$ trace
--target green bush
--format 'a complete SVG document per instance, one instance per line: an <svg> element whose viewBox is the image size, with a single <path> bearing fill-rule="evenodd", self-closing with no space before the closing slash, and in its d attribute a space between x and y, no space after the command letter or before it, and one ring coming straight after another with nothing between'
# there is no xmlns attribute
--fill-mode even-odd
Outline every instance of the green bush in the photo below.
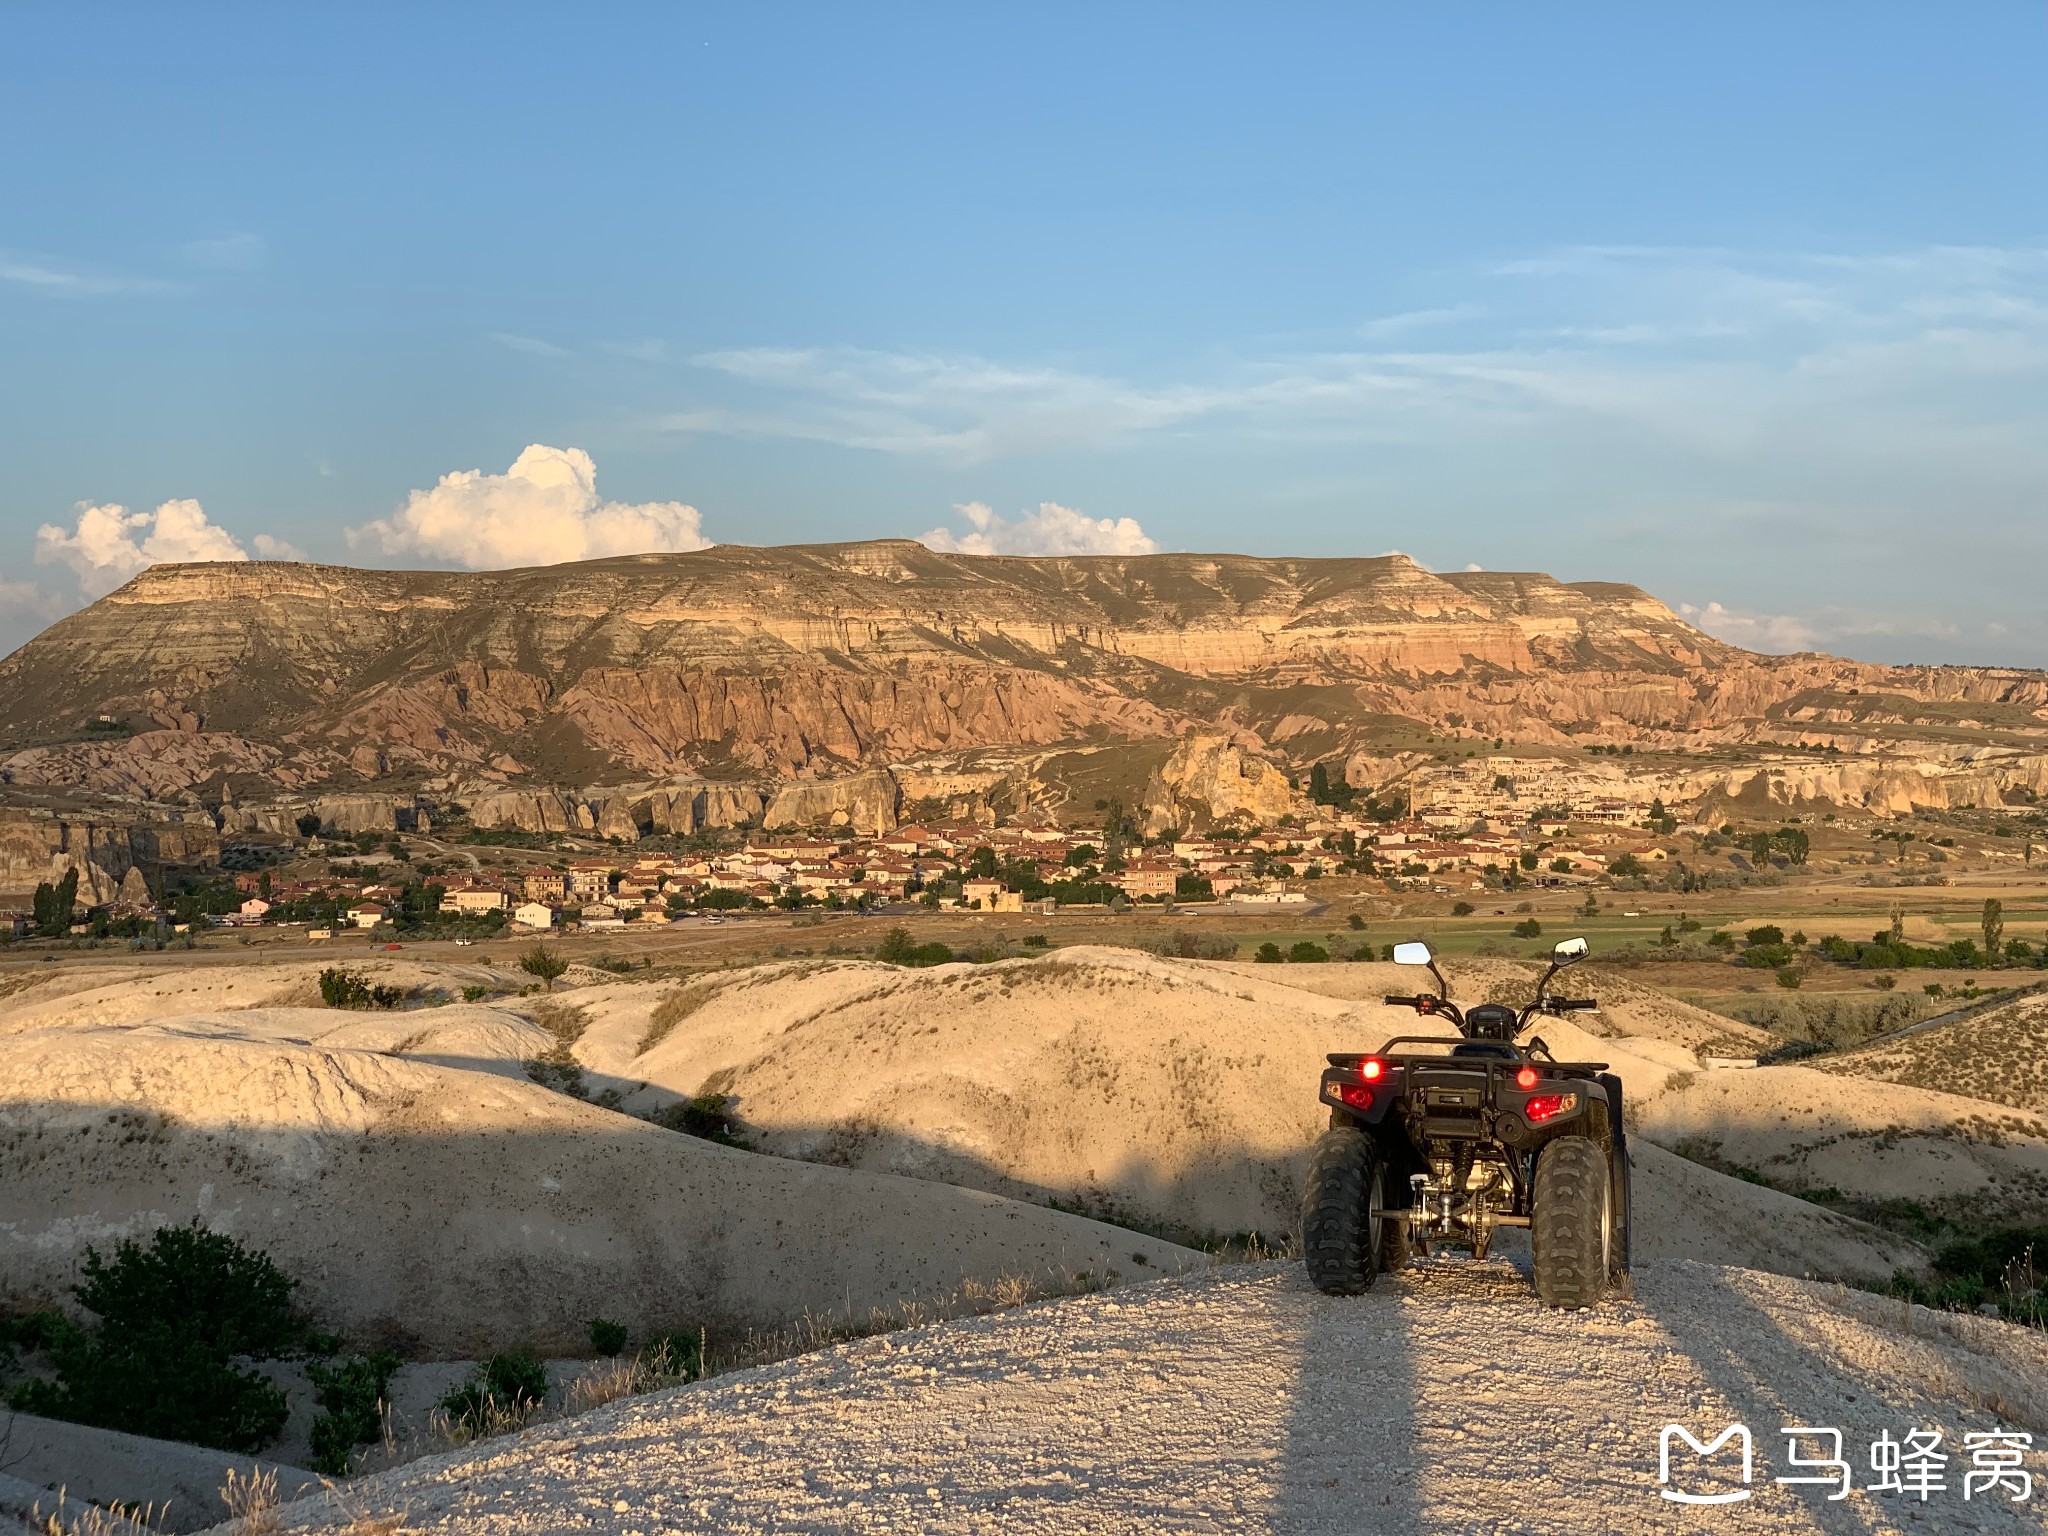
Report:
<svg viewBox="0 0 2048 1536"><path fill-rule="evenodd" d="M472 984L464 986L461 990L462 1000L466 1003L477 1003L488 997L491 990L488 986Z"/></svg>
<svg viewBox="0 0 2048 1536"><path fill-rule="evenodd" d="M1774 925L1765 925L1748 930L1745 936L1748 946L1782 946L1785 942L1785 935L1781 927Z"/></svg>
<svg viewBox="0 0 2048 1536"><path fill-rule="evenodd" d="M159 1228L146 1248L131 1239L121 1242L111 1263L88 1248L83 1282L73 1288L74 1297L99 1321L88 1329L57 1319L44 1342L56 1379L28 1381L12 1395L13 1405L24 1411L120 1431L250 1453L274 1441L288 1417L285 1395L260 1376L231 1364L232 1356L270 1358L293 1346L304 1332L290 1305L295 1282L277 1270L266 1255L196 1226Z"/></svg>
<svg viewBox="0 0 2048 1536"><path fill-rule="evenodd" d="M342 1009L395 1008L405 997L404 989L383 985L373 985L356 973L337 968L322 970L319 981L321 996L327 1007Z"/></svg>
<svg viewBox="0 0 2048 1536"><path fill-rule="evenodd" d="M704 1335L702 1331L677 1330L655 1335L641 1351L639 1357L644 1366L654 1375L678 1378L686 1381L700 1379L704 1369Z"/></svg>
<svg viewBox="0 0 2048 1536"><path fill-rule="evenodd" d="M601 1357L614 1357L621 1353L629 1337L629 1331L626 1326L600 1318L592 1318L588 1324L589 1339L594 1352Z"/></svg>
<svg viewBox="0 0 2048 1536"><path fill-rule="evenodd" d="M1322 963L1330 960L1327 949L1310 941L1304 940L1294 943L1288 952L1288 961L1296 963Z"/></svg>
<svg viewBox="0 0 2048 1536"><path fill-rule="evenodd" d="M1268 941L1260 945L1254 955L1254 962L1259 963L1281 963L1284 957L1276 942Z"/></svg>
<svg viewBox="0 0 2048 1536"><path fill-rule="evenodd" d="M522 1348L493 1356L470 1381L441 1398L439 1405L455 1425L475 1435L492 1430L494 1419L501 1416L521 1417L542 1404L547 1392L546 1368L529 1349Z"/></svg>
<svg viewBox="0 0 2048 1536"><path fill-rule="evenodd" d="M2048 1293L2043 1293L2044 1263L2048 1263L2048 1227L2030 1226L1993 1229L1974 1237L1952 1241L1935 1252L1932 1263L1936 1278L1929 1285L1902 1271L1894 1275L1890 1290L1929 1307L1970 1310L1991 1301L2011 1320L2038 1326L2048 1312Z"/></svg>
<svg viewBox="0 0 2048 1536"><path fill-rule="evenodd" d="M323 1412L315 1418L310 1431L311 1469L333 1475L346 1475L351 1469L355 1447L379 1440L383 1427L383 1407L387 1398L390 1379L400 1361L394 1353L383 1350L368 1356L356 1356L335 1365L310 1362L306 1371Z"/></svg>
<svg viewBox="0 0 2048 1536"><path fill-rule="evenodd" d="M943 943L933 942L920 945L915 943L909 930L897 926L884 935L875 956L883 962L911 968L929 967L951 962L955 957L953 951Z"/></svg>
<svg viewBox="0 0 2048 1536"><path fill-rule="evenodd" d="M652 1123L672 1131L751 1151L751 1145L737 1134L731 1107L731 1096L717 1093L703 1093L688 1099L668 1104L647 1117Z"/></svg>
<svg viewBox="0 0 2048 1536"><path fill-rule="evenodd" d="M1513 937L1526 939L1540 937L1542 932L1542 926L1538 920L1532 917L1513 925L1511 932Z"/></svg>
<svg viewBox="0 0 2048 1536"><path fill-rule="evenodd" d="M1234 958L1238 948L1238 940L1228 935L1200 934L1186 930L1177 930L1160 938L1139 940L1137 946L1147 952L1167 957L1224 960Z"/></svg>
<svg viewBox="0 0 2048 1536"><path fill-rule="evenodd" d="M1792 965L1785 965L1775 970L1775 977L1778 985L1788 990L1797 990L1802 984L1802 974Z"/></svg>

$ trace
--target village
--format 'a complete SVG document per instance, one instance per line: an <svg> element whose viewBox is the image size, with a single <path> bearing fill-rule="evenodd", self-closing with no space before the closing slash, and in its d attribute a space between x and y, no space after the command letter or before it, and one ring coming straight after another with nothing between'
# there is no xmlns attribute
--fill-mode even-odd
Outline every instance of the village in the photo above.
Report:
<svg viewBox="0 0 2048 1536"><path fill-rule="evenodd" d="M586 846L565 838L543 855L463 845L474 869L414 856L403 839L390 839L375 862L352 848L323 875L265 868L235 874L239 905L209 916L221 927L301 924L313 938L433 917L533 932L592 932L749 910L878 910L910 902L947 911L1042 913L1143 903L1184 908L1213 905L1249 910L1313 906L1318 882L1330 876L1372 877L1391 890L1472 891L1587 884L1643 876L1673 856L1675 822L1655 800L1646 808L1623 801L1526 809L1503 794L1482 809L1451 803L1396 810L1323 807L1277 826L1141 838L1116 809L1098 827L1064 827L1040 821L906 825L872 837L819 829L735 832L724 847L675 847L676 839L644 838L639 846ZM486 869L476 854L498 855L499 867ZM313 838L306 853L334 853Z"/></svg>

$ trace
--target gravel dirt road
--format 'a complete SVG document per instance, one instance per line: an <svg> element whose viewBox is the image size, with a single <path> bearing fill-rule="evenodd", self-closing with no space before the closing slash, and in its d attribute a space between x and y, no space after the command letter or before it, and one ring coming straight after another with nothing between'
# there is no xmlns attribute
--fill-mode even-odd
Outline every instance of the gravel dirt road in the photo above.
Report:
<svg viewBox="0 0 2048 1536"><path fill-rule="evenodd" d="M1679 1262L1646 1267L1630 1297L1582 1314L1539 1309L1512 1261L1425 1263L1361 1298L1331 1299L1309 1289L1297 1264L1237 1267L883 1337L635 1401L394 1471L284 1511L286 1530L346 1531L357 1518L400 1516L404 1531L482 1533L1160 1532L1406 1533L2040 1531L2048 1487L2015 1504L2008 1488L1963 1498L1964 1433L2048 1428L2048 1339L2004 1324L1918 1312L1882 1298L1760 1273ZM1659 1432L1673 1421L1708 1439L1732 1422L1750 1427L1757 1457L1747 1500L1702 1510L1659 1497ZM1928 1428L1942 1431L1946 1488L1921 1499L1869 1493L1868 1443ZM1777 1485L1788 1467L1784 1424L1841 1428L1856 1490L1834 1503L1822 1487ZM1680 1447L1675 1490L1741 1492L1731 1451L1705 1463Z"/></svg>

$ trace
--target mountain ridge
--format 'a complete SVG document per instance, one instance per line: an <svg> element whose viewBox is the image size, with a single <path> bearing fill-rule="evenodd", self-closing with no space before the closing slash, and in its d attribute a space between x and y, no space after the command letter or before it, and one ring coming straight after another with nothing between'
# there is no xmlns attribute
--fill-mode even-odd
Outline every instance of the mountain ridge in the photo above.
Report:
<svg viewBox="0 0 2048 1536"><path fill-rule="evenodd" d="M1772 745L1951 758L1977 750L2038 755L2048 734L2048 674L2009 668L1889 668L1812 653L1760 656L1705 635L1639 586L1508 572L1431 573L1407 557L1273 558L1226 554L1040 557L959 555L884 539L839 545L739 546L491 572L387 571L275 561L155 566L0 660L0 785L158 798L240 799L371 788L467 797L509 788L691 778L776 783L840 778L920 759L1170 741L1207 729L1295 771L1325 760L1370 783L1370 760L1444 741L1512 743L1541 751L1627 745L1644 752Z"/></svg>

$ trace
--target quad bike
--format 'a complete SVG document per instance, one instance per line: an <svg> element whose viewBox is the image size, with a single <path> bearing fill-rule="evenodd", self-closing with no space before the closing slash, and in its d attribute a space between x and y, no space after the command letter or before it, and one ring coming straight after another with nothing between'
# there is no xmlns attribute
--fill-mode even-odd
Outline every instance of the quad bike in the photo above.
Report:
<svg viewBox="0 0 2048 1536"><path fill-rule="evenodd" d="M1396 1036L1369 1055L1330 1054L1319 1097L1331 1106L1331 1124L1316 1144L1303 1199L1304 1248L1309 1278L1325 1293L1344 1295L1366 1291L1380 1272L1401 1269L1412 1255L1449 1243L1484 1259L1497 1227L1529 1228L1535 1293L1547 1305L1572 1308L1594 1305L1630 1266L1630 1163L1623 1126L1621 1083L1599 1063L1557 1061L1541 1038L1514 1043L1538 1016L1593 1009L1597 1002L1549 996L1551 980L1589 952L1584 938L1560 942L1531 1002L1520 1010L1496 1002L1457 1007L1426 943L1395 945L1395 963L1428 967L1436 992L1384 998L1384 1003L1450 1021L1462 1037Z"/></svg>

